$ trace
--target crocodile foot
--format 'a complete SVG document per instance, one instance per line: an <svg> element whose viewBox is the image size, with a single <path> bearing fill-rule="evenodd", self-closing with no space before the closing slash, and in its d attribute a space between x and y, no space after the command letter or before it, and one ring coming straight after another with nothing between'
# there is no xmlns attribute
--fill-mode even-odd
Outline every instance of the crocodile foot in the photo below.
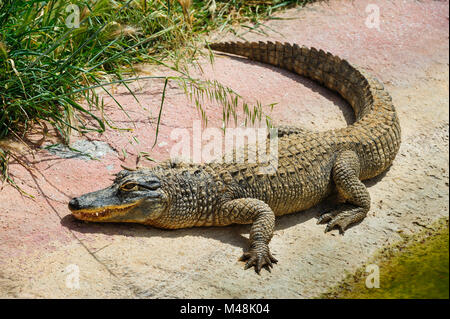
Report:
<svg viewBox="0 0 450 319"><path fill-rule="evenodd" d="M264 267L270 272L273 264L279 261L273 257L267 245L268 244L262 244L251 248L249 252L244 253L239 260L242 261L247 261L244 270L254 266L256 273L260 274L260 270Z"/></svg>
<svg viewBox="0 0 450 319"><path fill-rule="evenodd" d="M356 223L362 220L365 216L367 212L364 208L356 207L349 209L348 205L343 205L342 207L326 212L320 215L317 221L317 224L323 224L328 223L325 229L325 233L328 232L336 227L338 227L341 234L343 234L348 227L352 224Z"/></svg>
<svg viewBox="0 0 450 319"><path fill-rule="evenodd" d="M332 211L327 211L322 213L317 220L317 224L322 224L326 223L330 221L336 216L339 214L339 210L330 210Z"/></svg>

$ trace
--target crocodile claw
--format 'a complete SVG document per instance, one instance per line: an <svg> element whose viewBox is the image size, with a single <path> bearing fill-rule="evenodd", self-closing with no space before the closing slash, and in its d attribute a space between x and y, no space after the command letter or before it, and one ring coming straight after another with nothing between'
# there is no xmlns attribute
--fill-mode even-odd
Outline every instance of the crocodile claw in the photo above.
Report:
<svg viewBox="0 0 450 319"><path fill-rule="evenodd" d="M349 211L345 211L338 214L327 219L328 223L325 229L325 233L335 228L336 227L340 228L339 229L340 234L344 234L345 231L349 226L350 225L354 223L359 219L353 212Z"/></svg>
<svg viewBox="0 0 450 319"><path fill-rule="evenodd" d="M256 248L252 249L248 252L244 253L239 260L242 261L247 261L244 268L245 270L250 268L254 266L256 273L260 274L260 272L263 267L270 272L271 272L270 268L272 268L274 263L278 263L278 260L272 256L267 246L266 248L260 249Z"/></svg>
<svg viewBox="0 0 450 319"><path fill-rule="evenodd" d="M336 227L336 225L339 229L341 234L343 234L346 229L351 222L351 220L346 212L341 209L333 209L335 210L328 211L321 214L317 220L317 224L326 224L327 222L327 225L324 232L326 233L330 231Z"/></svg>
<svg viewBox="0 0 450 319"><path fill-rule="evenodd" d="M326 233L330 231L336 227L336 225L339 229L339 233L341 234L344 234L345 230L346 227L341 226L339 223L334 222L334 220L331 220L326 227L324 232Z"/></svg>
<svg viewBox="0 0 450 319"><path fill-rule="evenodd" d="M317 220L317 224L323 224L330 221L333 217L334 215L330 212L325 212L320 215Z"/></svg>

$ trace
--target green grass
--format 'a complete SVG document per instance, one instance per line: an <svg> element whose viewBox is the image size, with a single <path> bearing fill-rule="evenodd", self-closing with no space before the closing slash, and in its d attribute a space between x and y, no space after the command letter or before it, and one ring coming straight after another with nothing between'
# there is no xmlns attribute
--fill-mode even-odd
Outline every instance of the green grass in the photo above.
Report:
<svg viewBox="0 0 450 319"><path fill-rule="evenodd" d="M328 298L367 299L449 299L449 235L448 220L441 221L433 230L427 230L417 235L408 237L402 242L385 249L371 262L379 266L380 288L367 288L365 284L366 277L365 268L357 271L355 275L351 275L341 284L323 297Z"/></svg>
<svg viewBox="0 0 450 319"><path fill-rule="evenodd" d="M184 0L174 1L129 0L125 1L103 0L32 0L28 1L0 0L0 139L10 136L20 140L30 128L42 123L50 123L67 143L72 129L84 133L92 131L103 132L109 127L117 128L107 117L102 116L103 101L97 92L99 88L112 97L109 85L119 83L126 86L137 77L132 66L137 63L148 63L163 64L178 72L177 76L164 78L169 81L178 81L195 101L202 116L206 121L202 106L204 97L216 100L224 106L224 122L234 117L240 100L236 93L216 82L200 81L189 76L186 66L195 62L200 47L204 46L203 36L214 30L221 32L233 32L236 24L258 32L265 32L260 20L270 18L274 11L294 5L303 4L310 1L188 1ZM66 20L73 11L66 11L69 4L78 5L80 16L79 28L68 28ZM9 150L0 148L0 178L12 181L7 175ZM243 108L249 119L261 118L261 105L250 108L243 103ZM116 101L118 107L126 113L126 108ZM88 125L94 119L95 125Z"/></svg>

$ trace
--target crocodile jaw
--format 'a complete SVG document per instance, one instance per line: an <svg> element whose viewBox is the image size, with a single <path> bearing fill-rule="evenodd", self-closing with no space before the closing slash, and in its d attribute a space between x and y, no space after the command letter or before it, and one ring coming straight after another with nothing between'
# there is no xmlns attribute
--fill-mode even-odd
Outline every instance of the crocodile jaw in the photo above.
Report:
<svg viewBox="0 0 450 319"><path fill-rule="evenodd" d="M116 206L117 205L112 206L108 206L96 208L86 209L81 209L77 210L71 209L72 215L76 218L81 220L98 222L103 221L111 221L111 218L115 217L122 216L128 213L129 211L137 206L139 202L127 204Z"/></svg>

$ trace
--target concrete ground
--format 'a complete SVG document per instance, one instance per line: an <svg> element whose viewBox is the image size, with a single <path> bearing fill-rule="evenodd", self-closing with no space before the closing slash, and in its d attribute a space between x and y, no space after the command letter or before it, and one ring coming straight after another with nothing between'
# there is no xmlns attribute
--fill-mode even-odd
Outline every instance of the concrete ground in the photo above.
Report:
<svg viewBox="0 0 450 319"><path fill-rule="evenodd" d="M249 225L164 231L141 225L84 223L73 219L67 207L70 198L108 185L121 165L135 167L138 152L148 152L156 160L168 159L172 144L170 133L177 128L191 128L198 116L194 103L188 101L176 83L169 83L157 146L152 148L163 83L156 81L134 84L140 104L126 91L117 87L116 97L127 109L129 118L107 99L106 115L119 127L132 128L133 132L110 130L102 135L92 133L83 138L107 143L114 151L104 151L100 160L60 157L40 148L17 150L24 166L12 160L11 173L22 189L35 197L24 197L10 185L4 184L0 193L0 297L61 298L71 297L92 298L305 298L317 296L363 264L378 248L401 239L400 233L414 233L441 217L448 217L449 177L448 173L449 33L448 1L331 0L285 11L279 16L287 19L269 21L263 29L268 34L246 33L247 40L277 40L318 47L338 55L372 72L385 83L397 108L402 128L402 146L391 169L382 176L367 183L372 199L372 208L367 218L342 236L336 231L324 234L324 226L315 224L318 214L330 204L325 203L309 211L279 218L270 248L279 261L271 273L265 271L259 276L251 270L244 271L238 258L246 248ZM312 82L276 68L236 58L218 56L213 67L202 60L205 76L230 86L249 102L278 103L269 114L275 123L294 124L317 130L341 127L352 121L352 112L343 100ZM212 102L206 105L209 127L221 127L222 110ZM379 28L370 28L378 21L373 16L379 8ZM36 133L29 138L36 142L41 137Z"/></svg>

